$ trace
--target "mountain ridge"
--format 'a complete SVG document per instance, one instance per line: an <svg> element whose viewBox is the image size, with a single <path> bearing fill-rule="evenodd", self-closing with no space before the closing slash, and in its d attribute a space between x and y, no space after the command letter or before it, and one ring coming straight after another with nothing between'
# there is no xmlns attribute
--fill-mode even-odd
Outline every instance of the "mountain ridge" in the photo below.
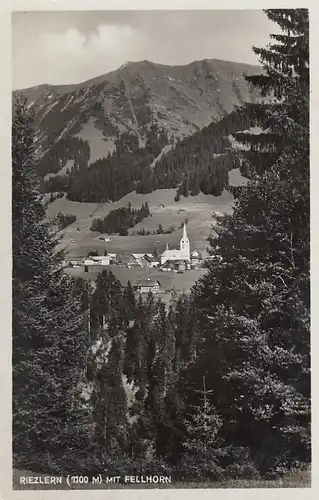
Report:
<svg viewBox="0 0 319 500"><path fill-rule="evenodd" d="M256 99L257 95L244 79L243 73L255 74L262 70L257 66L216 59L205 59L182 65L175 66L155 63L148 61L127 62L116 70L73 85L55 85L45 84L12 92L14 97L22 92L28 99L35 112L38 142L43 154L62 139L77 137L90 143L90 162L105 157L114 150L114 145L118 136L124 133L130 133L138 138L140 145L145 143L147 133L152 126L165 130L171 141L190 135L206 126L213 121L217 121L231 111L235 105Z"/></svg>
<svg viewBox="0 0 319 500"><path fill-rule="evenodd" d="M76 83L68 84L54 84L47 82L40 84L22 88L13 89L13 94L24 93L32 90L39 89L43 87L59 89L62 94L65 91L71 90L74 88L87 85L104 78L125 68L132 65L148 64L164 68L182 68L205 62L208 63L222 63L229 64L234 66L247 67L247 68L262 71L262 68L258 65L254 65L247 63L241 63L243 62L225 60L217 58L205 58L203 59L195 60L185 64L175 64L177 65L159 63L145 59L146 60L132 61L127 61L116 69Z"/></svg>

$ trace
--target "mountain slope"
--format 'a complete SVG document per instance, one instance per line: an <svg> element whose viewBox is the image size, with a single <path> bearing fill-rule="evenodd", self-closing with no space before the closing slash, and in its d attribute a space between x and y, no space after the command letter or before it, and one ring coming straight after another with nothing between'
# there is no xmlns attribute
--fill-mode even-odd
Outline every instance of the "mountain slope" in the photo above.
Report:
<svg viewBox="0 0 319 500"><path fill-rule="evenodd" d="M164 129L169 138L183 137L191 134L222 117L243 101L256 99L256 95L249 87L243 77L243 73L254 74L260 71L259 67L224 61L207 59L182 66L170 66L157 64L147 61L127 63L117 70L77 85L57 86L45 85L23 90L35 110L38 129L37 136L42 152L47 151L60 141L74 136L88 142L90 146L89 162L108 155L108 151L113 151L117 135L129 132L136 136L141 146L145 143L147 131L152 124Z"/></svg>
<svg viewBox="0 0 319 500"><path fill-rule="evenodd" d="M57 199L47 207L47 214L52 217L60 212L73 214L77 216L77 221L61 231L64 235L59 248L67 248L68 255L73 257L84 256L91 250L97 251L102 255L106 247L109 252L129 254L145 252L152 253L155 247L162 253L165 249L166 243L173 247L179 244L181 233L180 225L187 217L188 223L187 229L191 244L192 250L197 249L204 253L207 246L207 238L211 233L211 229L214 222L214 212L232 213L233 198L230 192L224 191L221 196L207 195L200 193L196 196L182 197L179 203L174 203L175 189L162 189L148 194L141 194L134 191L129 193L117 201L112 203L99 204L75 202L64 198ZM101 234L90 230L94 218L103 218L111 211L131 204L132 208L138 209L147 201L152 216L145 219L132 229L129 230L129 236L111 235L110 241L106 243L100 239ZM161 224L165 230L174 225L175 230L168 234L153 234L142 236L136 234L137 230L143 227L153 233ZM230 185L241 185L243 181L238 170L233 170L230 174Z"/></svg>
<svg viewBox="0 0 319 500"><path fill-rule="evenodd" d="M66 193L68 200L80 202L101 203L116 201L132 191L145 194L160 189L176 188L176 202L181 197L195 196L201 192L219 197L228 183L229 170L243 167L241 159L232 146L233 141L232 134L245 130L252 126L239 108L226 115L221 120L212 123L193 134L182 139L177 139L174 145L167 144L166 133L159 133L152 128L145 147L139 147L137 137L131 134L123 134L116 142L116 151L106 158L98 160L88 167L83 144L72 145L78 163L65 171L46 179L43 186L44 191L52 193ZM62 163L56 160L58 152L52 147L49 158L47 154L41 164L44 173L55 166L57 172Z"/></svg>

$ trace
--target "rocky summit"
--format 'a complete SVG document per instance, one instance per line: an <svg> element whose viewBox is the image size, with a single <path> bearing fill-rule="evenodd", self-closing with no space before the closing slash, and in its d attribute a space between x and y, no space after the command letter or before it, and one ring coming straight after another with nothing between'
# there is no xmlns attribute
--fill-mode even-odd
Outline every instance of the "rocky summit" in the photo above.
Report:
<svg viewBox="0 0 319 500"><path fill-rule="evenodd" d="M220 119L243 101L254 101L258 95L245 80L243 74L255 74L261 71L258 66L249 65L213 59L204 59L187 65L171 66L158 64L147 61L125 63L117 70L82 83L73 85L55 86L47 84L23 90L35 112L37 127L37 139L43 153L47 151L62 138L79 137L88 142L90 146L90 162L103 157L114 150L114 145L118 136L126 132L136 135L141 146L145 143L145 133L153 125L163 128L171 139L184 137L192 134L212 122Z"/></svg>

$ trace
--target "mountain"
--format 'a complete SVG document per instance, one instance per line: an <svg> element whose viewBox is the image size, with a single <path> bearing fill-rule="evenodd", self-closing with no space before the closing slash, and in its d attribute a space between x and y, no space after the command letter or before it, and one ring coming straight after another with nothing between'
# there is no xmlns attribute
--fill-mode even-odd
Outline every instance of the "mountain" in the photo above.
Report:
<svg viewBox="0 0 319 500"><path fill-rule="evenodd" d="M39 164L39 173L58 172L54 174L47 174L43 183L43 190L51 195L50 202L66 193L67 199L74 202L99 203L107 203L119 200L132 191L145 194L161 189L176 189L176 202L182 197L195 196L201 192L208 195L220 196L229 182L229 171L239 168L242 173L246 171L246 165L241 157L236 151L239 147L234 138L238 132L251 129L253 125L239 106L218 121L211 124L184 138L175 140L174 144L167 144L168 139L165 131L158 131L153 125L147 133L147 141L144 147L140 147L136 135L124 133L115 142L116 149L113 153L88 165L88 144L74 138L67 140L63 139L46 154ZM67 164L63 172L59 171L66 158L73 158L73 165ZM66 145L61 149L62 142ZM261 131L251 131L256 134Z"/></svg>
<svg viewBox="0 0 319 500"><path fill-rule="evenodd" d="M233 185L233 172L238 178L235 184L242 184L240 173L242 165L233 150L233 134L252 126L235 106L244 101L255 101L259 96L250 89L242 74L259 74L260 67L215 60L202 60L183 66L166 66L148 62L128 63L115 71L80 84L63 86L42 85L23 90L35 112L40 158L38 169L46 199L48 216L53 216L60 212L76 215L77 219L68 229L63 241L73 253L83 253L102 243L90 229L94 218L103 217L111 210L130 203L140 208L142 202L148 201L154 216L146 221L152 231L161 223L165 228L176 222L178 228L181 220L187 216L192 239L201 250L205 250L206 240L211 230L211 216L214 211L230 212L233 198L226 185ZM130 236L130 248L140 252L146 240L138 236ZM126 243L115 240L114 251L118 251ZM149 246L153 248L159 236L149 237ZM176 235L174 231L171 236L173 245Z"/></svg>
<svg viewBox="0 0 319 500"><path fill-rule="evenodd" d="M14 96L20 92L24 93L35 110L37 126L37 139L43 153L47 152L58 145L61 140L67 141L71 138L79 138L78 142L87 141L89 146L89 152L85 154L91 163L115 150L116 137L125 133L134 134L141 148L147 141L147 134L152 126L159 130L164 129L169 141L191 135L213 121L215 122L231 111L234 106L246 100L253 100L257 97L244 79L243 74L254 74L261 71L259 67L243 64L212 59L206 59L185 65L175 66L162 65L146 61L126 63L117 70L76 85L55 86L46 84L14 92ZM61 171L66 162L61 162L61 169L55 168L53 173Z"/></svg>

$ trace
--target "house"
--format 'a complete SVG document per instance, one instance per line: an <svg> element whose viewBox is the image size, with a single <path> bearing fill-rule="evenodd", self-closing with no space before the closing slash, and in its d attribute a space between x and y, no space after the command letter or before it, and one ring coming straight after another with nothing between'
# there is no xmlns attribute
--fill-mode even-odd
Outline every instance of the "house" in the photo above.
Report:
<svg viewBox="0 0 319 500"><path fill-rule="evenodd" d="M129 259L128 266L142 266L142 265L141 261L145 254L137 253L133 253L135 254L131 254Z"/></svg>
<svg viewBox="0 0 319 500"><path fill-rule="evenodd" d="M107 253L107 255L110 259L110 264L116 264L117 262L117 258L116 253Z"/></svg>
<svg viewBox="0 0 319 500"><path fill-rule="evenodd" d="M91 258L93 257L86 257L84 260L83 264L85 265L83 266L87 266L94 265L97 263Z"/></svg>
<svg viewBox="0 0 319 500"><path fill-rule="evenodd" d="M202 261L202 257L201 253L197 250L194 250L191 254L190 256L191 264L196 266L197 265Z"/></svg>
<svg viewBox="0 0 319 500"><path fill-rule="evenodd" d="M91 257L88 257L84 259L84 266L94 265L95 263Z"/></svg>
<svg viewBox="0 0 319 500"><path fill-rule="evenodd" d="M173 269L171 261L166 261L162 266L161 264L160 270L166 272L172 271Z"/></svg>
<svg viewBox="0 0 319 500"><path fill-rule="evenodd" d="M111 259L109 255L105 255L107 256L91 256L84 259L84 264L85 266L92 265L110 266L110 261Z"/></svg>
<svg viewBox="0 0 319 500"><path fill-rule="evenodd" d="M83 266L83 259L81 258L74 258L72 259L67 259L64 261L65 265L65 266L74 267L81 267L82 264Z"/></svg>
<svg viewBox="0 0 319 500"><path fill-rule="evenodd" d="M177 261L175 262L175 266L176 266L178 271L184 271L188 269L190 269L190 262L185 260L180 260L182 261Z"/></svg>
<svg viewBox="0 0 319 500"><path fill-rule="evenodd" d="M160 285L159 281L156 280L154 281L149 278L147 279L143 279L136 281L133 285L133 289L135 292L144 293L148 293L150 292L155 293L159 293L160 289Z"/></svg>
<svg viewBox="0 0 319 500"><path fill-rule="evenodd" d="M181 259L179 260L174 260L166 261L161 267L162 271L175 271L175 272L179 271L183 272L188 269L190 269L191 265L190 261L189 261Z"/></svg>
<svg viewBox="0 0 319 500"><path fill-rule="evenodd" d="M146 256L150 259L154 258L152 254L136 253L135 253L130 255L130 258L128 263L128 267L140 266L143 267L143 260ZM145 266L145 262L144 260L144 264Z"/></svg>
<svg viewBox="0 0 319 500"><path fill-rule="evenodd" d="M141 259L141 263L143 267L149 267L151 268L159 266L159 260L155 257L154 256L149 254L145 254L143 258Z"/></svg>
<svg viewBox="0 0 319 500"><path fill-rule="evenodd" d="M134 268L135 266L135 268L140 267L142 266L141 262L137 262L135 261L129 260L126 265L126 267L130 268Z"/></svg>

